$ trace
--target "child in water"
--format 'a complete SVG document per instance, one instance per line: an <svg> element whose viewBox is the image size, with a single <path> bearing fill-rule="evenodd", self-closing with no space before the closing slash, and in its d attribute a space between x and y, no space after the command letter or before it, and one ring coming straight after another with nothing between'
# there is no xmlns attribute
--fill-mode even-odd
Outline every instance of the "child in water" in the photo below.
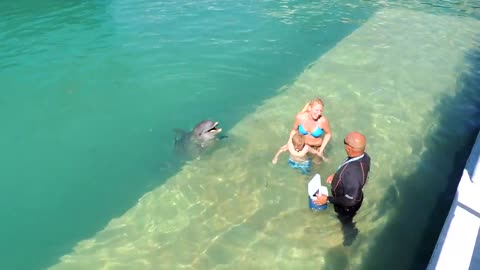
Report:
<svg viewBox="0 0 480 270"><path fill-rule="evenodd" d="M303 174L307 174L310 172L311 164L311 160L307 154L310 153L318 155L319 153L318 151L308 145L305 144L305 140L303 135L296 133L287 143L280 148L274 157L272 161L273 165L277 163L279 155L284 152L289 151L290 155L288 162L290 166L296 169L300 169ZM326 161L326 158L322 155L319 157Z"/></svg>

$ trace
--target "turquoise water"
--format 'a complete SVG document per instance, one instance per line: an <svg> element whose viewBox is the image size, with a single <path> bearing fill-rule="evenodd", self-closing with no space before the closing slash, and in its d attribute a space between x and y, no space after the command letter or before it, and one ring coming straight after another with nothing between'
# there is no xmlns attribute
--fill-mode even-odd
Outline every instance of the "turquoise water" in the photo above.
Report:
<svg viewBox="0 0 480 270"><path fill-rule="evenodd" d="M61 255L69 251L76 242L93 234L134 204L142 194L159 185L179 167L170 164L173 145L173 128L189 129L202 118L217 118L226 130L266 98L275 94L276 89L289 82L309 63L356 27L337 21L338 14L300 14L290 25L266 14L281 9L279 4L271 2L251 3L195 1L50 1L42 5L33 0L0 4L1 64L0 79L2 83L1 112L2 123L1 192L2 209L1 238L2 269L38 269L52 263ZM328 28L336 28L335 33L324 35ZM363 19L369 12L362 12L355 16ZM330 19L326 23L318 18Z"/></svg>
<svg viewBox="0 0 480 270"><path fill-rule="evenodd" d="M46 4L24 1L0 4L0 44L1 120L3 124L0 184L1 215L0 236L1 269L41 269L56 263L62 255L69 253L79 241L89 238L106 226L109 221L124 214L147 192L164 184L167 179L181 170L183 162L172 158L174 128L190 128L202 118L211 118L219 121L226 132L270 98L275 97L312 63L359 27L378 9L386 5L395 6L403 5L417 10L477 17L476 2L442 8L415 2L398 3L334 2L311 3L307 1L140 1L122 0L118 1L50 1ZM332 257L337 264L344 259ZM381 184L387 189L390 184Z"/></svg>

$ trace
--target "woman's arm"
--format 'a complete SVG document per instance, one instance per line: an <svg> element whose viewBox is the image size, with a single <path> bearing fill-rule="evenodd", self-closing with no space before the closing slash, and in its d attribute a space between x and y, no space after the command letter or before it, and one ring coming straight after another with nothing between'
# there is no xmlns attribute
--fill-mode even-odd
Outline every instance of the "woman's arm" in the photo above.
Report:
<svg viewBox="0 0 480 270"><path fill-rule="evenodd" d="M320 151L313 148L309 146L308 147L308 152L312 153L313 154L317 155L325 161L329 161L328 160Z"/></svg>
<svg viewBox="0 0 480 270"><path fill-rule="evenodd" d="M326 147L332 136L332 134L328 119L326 117L322 117L323 119L323 125L320 127L324 130L325 134L320 147L319 150L318 149L320 155L323 155L324 150Z"/></svg>
<svg viewBox="0 0 480 270"><path fill-rule="evenodd" d="M307 145L308 151L306 152L310 152L310 153L318 155L319 153L319 151L315 149L314 148Z"/></svg>

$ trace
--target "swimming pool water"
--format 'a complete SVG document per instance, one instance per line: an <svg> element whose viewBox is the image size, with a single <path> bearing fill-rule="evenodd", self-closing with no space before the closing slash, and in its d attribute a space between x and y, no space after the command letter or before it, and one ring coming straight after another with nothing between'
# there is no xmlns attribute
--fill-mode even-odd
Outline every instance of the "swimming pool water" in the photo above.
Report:
<svg viewBox="0 0 480 270"><path fill-rule="evenodd" d="M158 269L158 259L165 269L190 263L200 269L246 267L251 262L284 268L301 266L308 269L320 264L356 268L378 260L368 260L386 251L376 247L381 240L399 241L398 247L387 251L404 254L406 263L423 265L430 249L421 250L421 242L434 243L435 229L430 234L427 229L432 206L445 187L457 162L460 167L472 133L478 128L477 61L476 43L478 10L474 1L455 6L446 2L374 2L242 1L51 1L47 4L26 1L2 3L0 80L2 84L2 165L0 186L2 205L2 269L40 269L50 266L69 269L97 269L109 264L114 268ZM323 97L335 136L328 149L332 162L316 169L324 175L344 156L336 145L348 129L363 129L371 137L374 165L365 209L359 217L363 237L350 251L338 247L338 226L331 212L325 216L325 227L317 228L318 218L307 213L302 187L306 180L280 165L272 168L269 162L279 144L283 142L295 113L307 100L316 95ZM215 151L199 160L176 160L172 155L174 128L190 128L205 117L218 120L230 138ZM443 182L418 203L425 203L426 213L414 210L404 201L417 195L414 190L427 191L435 181ZM302 240L318 234L327 240L322 252L306 252L315 248ZM421 214L420 225L412 229L404 222ZM409 252L397 251L413 242L416 248ZM198 244L179 241L186 234ZM443 221L438 217L434 226L438 231ZM409 239L402 234L418 229ZM455 155L440 155L439 148ZM420 34L410 33L407 23ZM403 63L394 57L403 53Z"/></svg>

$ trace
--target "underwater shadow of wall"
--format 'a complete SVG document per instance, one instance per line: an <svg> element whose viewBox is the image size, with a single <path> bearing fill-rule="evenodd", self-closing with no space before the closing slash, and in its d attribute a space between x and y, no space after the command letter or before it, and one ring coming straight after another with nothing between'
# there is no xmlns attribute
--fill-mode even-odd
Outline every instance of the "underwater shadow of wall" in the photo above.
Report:
<svg viewBox="0 0 480 270"><path fill-rule="evenodd" d="M457 86L458 90L455 96L445 96L432 111L439 114L438 124L435 130L424 139L425 152L421 153L421 162L413 173L407 176L402 175L394 178L395 182L387 190L384 201L379 204L384 209L379 209L379 213L387 213L393 210L393 215L380 233L376 236L363 259L360 269L425 269L429 261L451 205L460 178L467 160L480 128L480 47L466 54L466 62L469 66L469 70L461 76ZM421 146L413 151L421 151ZM447 160L444 155L452 155ZM427 128L430 123L425 123Z"/></svg>

